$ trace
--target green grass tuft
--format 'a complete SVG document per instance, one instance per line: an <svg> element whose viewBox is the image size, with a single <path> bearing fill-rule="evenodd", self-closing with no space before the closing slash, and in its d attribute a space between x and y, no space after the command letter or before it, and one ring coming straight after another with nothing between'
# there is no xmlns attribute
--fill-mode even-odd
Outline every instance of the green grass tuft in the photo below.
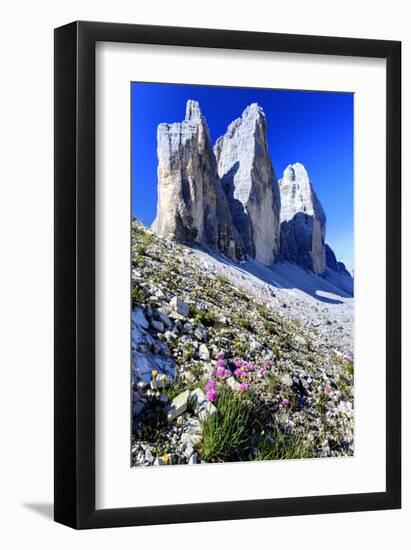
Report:
<svg viewBox="0 0 411 550"><path fill-rule="evenodd" d="M197 309L193 312L193 316L194 320L198 323L202 323L204 326L208 327L216 325L218 320L217 317L214 312L203 309Z"/></svg>
<svg viewBox="0 0 411 550"><path fill-rule="evenodd" d="M247 444L247 426L253 407L252 402L247 394L241 394L232 390L228 386L224 386L219 389L219 394L217 404L218 414L216 418L209 418L203 422L203 439L200 451L202 458L208 461L214 462L229 461L237 460L241 451Z"/></svg>
<svg viewBox="0 0 411 550"><path fill-rule="evenodd" d="M274 419L274 425L273 429L269 435L264 437L260 438L255 448L254 455L250 456L250 460L260 461L263 460L281 460L292 459L309 458L313 456L312 452L304 446L303 440L294 435L286 435L279 429L277 424Z"/></svg>

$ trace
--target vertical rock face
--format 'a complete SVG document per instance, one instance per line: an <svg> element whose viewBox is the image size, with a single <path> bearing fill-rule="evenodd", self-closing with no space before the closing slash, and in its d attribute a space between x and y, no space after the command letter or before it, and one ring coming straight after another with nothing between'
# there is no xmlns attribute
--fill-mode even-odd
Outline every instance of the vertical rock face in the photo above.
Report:
<svg viewBox="0 0 411 550"><path fill-rule="evenodd" d="M325 246L326 262L326 266L331 269L337 272L339 271L337 259L334 252L328 243L326 243Z"/></svg>
<svg viewBox="0 0 411 550"><path fill-rule="evenodd" d="M244 256L243 241L233 224L229 206L218 176L216 162L211 145L208 127L204 117L201 112L198 102L190 100L187 102L185 119L182 123L160 124L157 131L158 177L158 194L157 215L152 227L157 234L167 238L173 238L186 243L204 243L217 248L231 257L240 259Z"/></svg>
<svg viewBox="0 0 411 550"><path fill-rule="evenodd" d="M326 255L325 240L326 218L321 205L314 191L305 167L299 163L287 166L280 182L281 208L281 230L280 239L281 257L298 264L307 270L311 270L318 274L322 274L326 267Z"/></svg>
<svg viewBox="0 0 411 550"><path fill-rule="evenodd" d="M271 265L279 249L280 212L280 197L277 183L267 145L267 128L265 116L261 108L255 103L247 107L241 116L230 124L225 135L218 139L214 148L220 178L229 203L234 224L243 239L246 253L266 265Z"/></svg>

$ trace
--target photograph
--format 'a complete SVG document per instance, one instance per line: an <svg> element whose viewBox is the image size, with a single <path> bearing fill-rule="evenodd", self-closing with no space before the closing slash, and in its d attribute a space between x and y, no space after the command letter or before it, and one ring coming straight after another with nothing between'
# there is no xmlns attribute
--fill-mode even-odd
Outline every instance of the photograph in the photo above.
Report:
<svg viewBox="0 0 411 550"><path fill-rule="evenodd" d="M353 122L354 94L344 93L131 82L131 175L132 181L131 250L131 466L194 464L308 458L347 457L354 455L354 358L353 341L354 283L353 219L354 199L353 172Z"/></svg>
<svg viewBox="0 0 411 550"><path fill-rule="evenodd" d="M405 3L397 0L380 10L369 0L334 6L324 0L242 4L210 0L206 5L162 0L141 3L88 0L65 2L3 2L1 114L2 147L2 297L2 426L1 481L2 523L0 547L7 549L110 550L119 546L152 550L158 545L247 550L272 542L283 550L318 550L322 546L402 550L411 536L411 475L407 475L411 419L411 380L406 365L411 362L410 329L411 232L410 149L411 32Z"/></svg>

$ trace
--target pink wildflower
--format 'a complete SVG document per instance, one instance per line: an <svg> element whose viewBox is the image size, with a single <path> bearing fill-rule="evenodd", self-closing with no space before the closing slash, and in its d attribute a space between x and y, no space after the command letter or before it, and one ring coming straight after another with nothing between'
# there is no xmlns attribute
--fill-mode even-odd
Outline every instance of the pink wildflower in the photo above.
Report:
<svg viewBox="0 0 411 550"><path fill-rule="evenodd" d="M264 359L263 364L264 369L268 369L270 366L270 362L269 360L265 360Z"/></svg>
<svg viewBox="0 0 411 550"><path fill-rule="evenodd" d="M216 358L219 359L224 359L225 352L221 350L222 351L218 351L216 354Z"/></svg>
<svg viewBox="0 0 411 550"><path fill-rule="evenodd" d="M220 368L225 366L225 360L223 359L218 359L216 362L216 367Z"/></svg>
<svg viewBox="0 0 411 550"><path fill-rule="evenodd" d="M206 397L208 401L213 402L217 400L218 394L216 390L214 389L209 389L206 393Z"/></svg>
<svg viewBox="0 0 411 550"><path fill-rule="evenodd" d="M224 369L224 378L232 377L231 376L232 374L230 370L228 369Z"/></svg>
<svg viewBox="0 0 411 550"><path fill-rule="evenodd" d="M237 367L235 368L240 368L242 366L243 362L243 360L241 359L237 359L235 360L234 361L234 365Z"/></svg>
<svg viewBox="0 0 411 550"><path fill-rule="evenodd" d="M284 406L288 406L289 404L289 400L285 398L282 399L282 403Z"/></svg>
<svg viewBox="0 0 411 550"><path fill-rule="evenodd" d="M325 386L324 388L324 392L328 394L329 394L333 391L332 390L329 386Z"/></svg>
<svg viewBox="0 0 411 550"><path fill-rule="evenodd" d="M235 369L234 373L233 373L235 377L241 377L241 376L243 372L240 368L236 368L238 369Z"/></svg>
<svg viewBox="0 0 411 550"><path fill-rule="evenodd" d="M245 382L241 383L239 388L240 388L241 391L245 391L248 390L249 386L249 384Z"/></svg>
<svg viewBox="0 0 411 550"><path fill-rule="evenodd" d="M258 374L260 377L264 376L265 372L265 369L262 367L258 369Z"/></svg>
<svg viewBox="0 0 411 550"><path fill-rule="evenodd" d="M205 388L206 392L210 391L211 390L216 390L216 388L217 384L215 380L211 379L210 380L209 379L205 385Z"/></svg>
<svg viewBox="0 0 411 550"><path fill-rule="evenodd" d="M215 376L216 374L216 378L220 379L224 377L226 369L222 366L218 367L216 370Z"/></svg>

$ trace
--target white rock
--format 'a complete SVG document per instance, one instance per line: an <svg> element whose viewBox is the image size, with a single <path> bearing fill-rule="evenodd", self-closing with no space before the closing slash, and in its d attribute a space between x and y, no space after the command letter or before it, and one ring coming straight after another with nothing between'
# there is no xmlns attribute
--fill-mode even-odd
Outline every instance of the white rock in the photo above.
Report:
<svg viewBox="0 0 411 550"><path fill-rule="evenodd" d="M207 361L210 359L210 353L206 345L204 344L200 344L199 349L199 355L200 359Z"/></svg>
<svg viewBox="0 0 411 550"><path fill-rule="evenodd" d="M191 391L190 400L190 404L194 412L197 412L207 401L206 397L204 393L201 389L202 388L196 388L195 390Z"/></svg>
<svg viewBox="0 0 411 550"><path fill-rule="evenodd" d="M206 403L202 405L198 411L198 416L200 420L204 422L210 418L214 418L216 417L218 413L216 407L210 402L206 402Z"/></svg>
<svg viewBox="0 0 411 550"><path fill-rule="evenodd" d="M341 401L338 406L338 410L344 414L349 417L352 417L353 415L353 410L352 403L348 401Z"/></svg>
<svg viewBox="0 0 411 550"><path fill-rule="evenodd" d="M187 430L190 435L199 435L201 436L203 430L201 422L196 418L192 417L190 418L189 418L186 424Z"/></svg>
<svg viewBox="0 0 411 550"><path fill-rule="evenodd" d="M288 373L281 378L281 382L286 386L292 387L291 386L293 385L293 381L290 375Z"/></svg>
<svg viewBox="0 0 411 550"><path fill-rule="evenodd" d="M186 412L188 406L188 402L190 397L190 391L186 390L177 396L173 399L171 404L171 408L167 416L169 421L173 420L185 412Z"/></svg>
<svg viewBox="0 0 411 550"><path fill-rule="evenodd" d="M225 382L231 389L238 391L240 390L240 383L237 381L235 379L232 375L231 377L227 378Z"/></svg>
<svg viewBox="0 0 411 550"><path fill-rule="evenodd" d="M206 337L206 333L205 329L199 326L195 328L194 334L198 340L204 340Z"/></svg>
<svg viewBox="0 0 411 550"><path fill-rule="evenodd" d="M189 460L189 464L198 464L198 456L195 452L194 454L192 454Z"/></svg>

